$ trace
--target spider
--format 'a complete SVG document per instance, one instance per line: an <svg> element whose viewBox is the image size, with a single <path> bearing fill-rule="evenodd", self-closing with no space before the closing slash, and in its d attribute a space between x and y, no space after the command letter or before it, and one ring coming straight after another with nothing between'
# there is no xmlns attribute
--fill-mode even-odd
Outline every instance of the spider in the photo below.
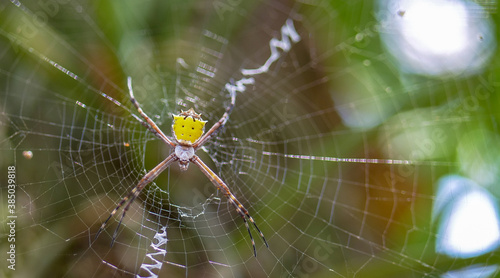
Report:
<svg viewBox="0 0 500 278"><path fill-rule="evenodd" d="M231 102L222 117L211 127L207 133L203 133L206 122L201 118L201 114L197 114L192 107L187 111L183 111L178 115L174 115L172 126L173 140L167 137L158 127L149 116L144 113L134 96L131 77L128 77L127 82L131 102L145 121L140 120L142 124L156 136L173 149L169 156L161 162L144 176L138 183L118 204L97 232L94 241L104 229L108 222L125 203L127 203L124 208L117 227L114 232L111 244L112 247L115 240L122 221L134 200L137 198L143 189L174 162L178 162L181 171L187 170L190 162L195 164L207 177L227 198L242 218L249 234L253 248L254 256L257 256L255 244L247 219L253 224L268 249L269 246L263 234L248 211L234 195L224 181L207 166L195 153L199 149L220 129L224 127L235 104L235 92L231 92Z"/></svg>

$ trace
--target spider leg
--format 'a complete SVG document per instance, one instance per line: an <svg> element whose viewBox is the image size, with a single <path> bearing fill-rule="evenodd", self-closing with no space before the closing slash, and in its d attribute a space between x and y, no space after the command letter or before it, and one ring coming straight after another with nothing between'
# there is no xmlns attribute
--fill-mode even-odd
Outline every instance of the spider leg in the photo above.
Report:
<svg viewBox="0 0 500 278"><path fill-rule="evenodd" d="M178 159L175 153L171 153L165 160L161 162L154 168L146 174L132 190L122 199L103 224L102 224L95 237L94 240L98 239L97 238L104 229L108 222L125 203L127 203L120 218L119 222L114 232L111 244L112 247L117 235L118 230L126 213L129 209L134 200L137 198L145 186L151 182L168 167L174 162Z"/></svg>
<svg viewBox="0 0 500 278"><path fill-rule="evenodd" d="M218 129L224 126L228 119L235 105L236 97L236 91L232 90L234 91L231 91L231 102L228 107L227 107L225 112L218 122L215 123L209 130L209 131L204 134L192 147L196 150L202 146L204 144L215 134Z"/></svg>
<svg viewBox="0 0 500 278"><path fill-rule="evenodd" d="M252 235L246 218L253 224L265 244L267 248L270 248L263 234L252 217L250 215L247 210L236 198L232 193L229 188L220 177L213 172L198 156L194 155L190 162L192 162L199 167L201 171L205 174L216 187L223 192L223 193L233 205L237 211L243 219L251 240L255 257L257 256L255 244L254 240Z"/></svg>
<svg viewBox="0 0 500 278"><path fill-rule="evenodd" d="M142 121L141 123L150 131L156 136L161 139L166 143L173 147L175 147L175 145L158 127L151 119L150 117L145 114L137 101L134 96L132 86L132 78L129 76L127 79L127 83L129 91L130 99L131 102L146 122Z"/></svg>

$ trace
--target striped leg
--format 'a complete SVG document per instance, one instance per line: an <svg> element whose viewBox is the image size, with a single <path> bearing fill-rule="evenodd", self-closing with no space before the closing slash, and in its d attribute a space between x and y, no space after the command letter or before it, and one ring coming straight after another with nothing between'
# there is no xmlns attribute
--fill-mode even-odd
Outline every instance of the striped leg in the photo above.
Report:
<svg viewBox="0 0 500 278"><path fill-rule="evenodd" d="M140 115L144 118L146 122L142 122L143 125L156 136L161 139L172 147L175 147L175 145L159 128L151 119L150 117L145 114L137 101L134 96L132 86L132 78L129 76L127 80L128 89L129 89L130 100L131 102L135 107L138 111Z"/></svg>
<svg viewBox="0 0 500 278"><path fill-rule="evenodd" d="M177 156L175 156L175 153L171 153L165 160L160 163L143 177L139 182L136 187L133 188L130 193L125 196L119 203L106 220L101 226L96 235L94 241L100 234L104 229L108 222L125 203L128 204L125 206L117 227L114 232L111 244L112 247L117 235L118 230L126 213L129 209L134 200L138 197L140 193L146 185L153 181L155 178L174 162L178 160Z"/></svg>
<svg viewBox="0 0 500 278"><path fill-rule="evenodd" d="M208 132L205 133L193 146L196 151L199 148L209 140L212 136L216 134L219 128L224 126L228 119L235 105L236 97L236 92L234 91L232 92L231 93L231 102L229 106L227 107L225 112L218 122L213 125Z"/></svg>
<svg viewBox="0 0 500 278"><path fill-rule="evenodd" d="M254 240L252 235L246 218L253 224L262 239L267 247L270 248L263 234L253 219L245 208L236 198L232 193L229 188L220 177L219 177L197 156L195 154L191 161L192 162L199 167L201 171L205 174L216 187L223 192L223 193L233 205L244 221L246 227L248 231L252 244L255 258L257 256L255 244Z"/></svg>

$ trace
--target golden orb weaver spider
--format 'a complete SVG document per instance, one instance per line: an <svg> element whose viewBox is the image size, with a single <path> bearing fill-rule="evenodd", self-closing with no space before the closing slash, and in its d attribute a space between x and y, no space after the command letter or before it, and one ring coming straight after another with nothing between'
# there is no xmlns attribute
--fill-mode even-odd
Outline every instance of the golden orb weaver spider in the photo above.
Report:
<svg viewBox="0 0 500 278"><path fill-rule="evenodd" d="M173 122L172 126L173 140L169 139L147 115L143 111L135 98L133 93L131 77L128 77L127 82L130 98L130 100L144 120L142 124L149 130L173 149L170 155L145 175L138 183L119 203L102 225L96 234L94 241L104 229L108 222L125 203L127 203L124 208L117 227L114 232L111 244L112 247L117 236L118 230L126 213L133 202L144 188L173 163L177 161L182 171L186 171L190 163L195 164L220 191L227 197L229 201L236 209L238 213L243 219L251 240L255 258L257 254L255 244L247 219L253 224L268 249L269 246L263 234L247 210L237 199L223 180L208 167L195 153L200 148L221 128L224 127L235 104L235 92L231 92L231 102L222 117L211 127L207 133L203 133L206 122L192 108L187 111L183 111L178 115L173 115Z"/></svg>

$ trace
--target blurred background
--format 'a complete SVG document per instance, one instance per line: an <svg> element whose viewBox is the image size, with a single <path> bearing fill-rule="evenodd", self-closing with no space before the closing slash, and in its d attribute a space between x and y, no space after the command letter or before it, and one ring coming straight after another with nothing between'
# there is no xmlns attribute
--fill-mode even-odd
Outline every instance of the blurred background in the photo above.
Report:
<svg viewBox="0 0 500 278"><path fill-rule="evenodd" d="M15 271L6 262L0 272L7 277L205 277L500 277L499 167L500 163L499 98L498 1L432 0L351 1L259 0L122 1L118 2L49 0L0 2L0 101L1 253L12 259L10 238L15 238ZM169 137L173 115L193 107L207 122L207 129L219 120L229 104L231 91L236 92L236 104L227 125L197 153L227 184L256 221L270 245L267 249L256 230L250 226L258 252L256 258L244 222L222 193L193 165L184 173L174 164L143 190L125 217L113 246L109 246L121 214L120 210L96 240L96 233L109 214L147 172L168 156L172 150L140 123L140 116L130 101L126 82L129 75L140 106ZM9 184L15 171L15 195ZM15 211L8 207L8 199L15 199ZM15 218L14 232L9 224Z"/></svg>

